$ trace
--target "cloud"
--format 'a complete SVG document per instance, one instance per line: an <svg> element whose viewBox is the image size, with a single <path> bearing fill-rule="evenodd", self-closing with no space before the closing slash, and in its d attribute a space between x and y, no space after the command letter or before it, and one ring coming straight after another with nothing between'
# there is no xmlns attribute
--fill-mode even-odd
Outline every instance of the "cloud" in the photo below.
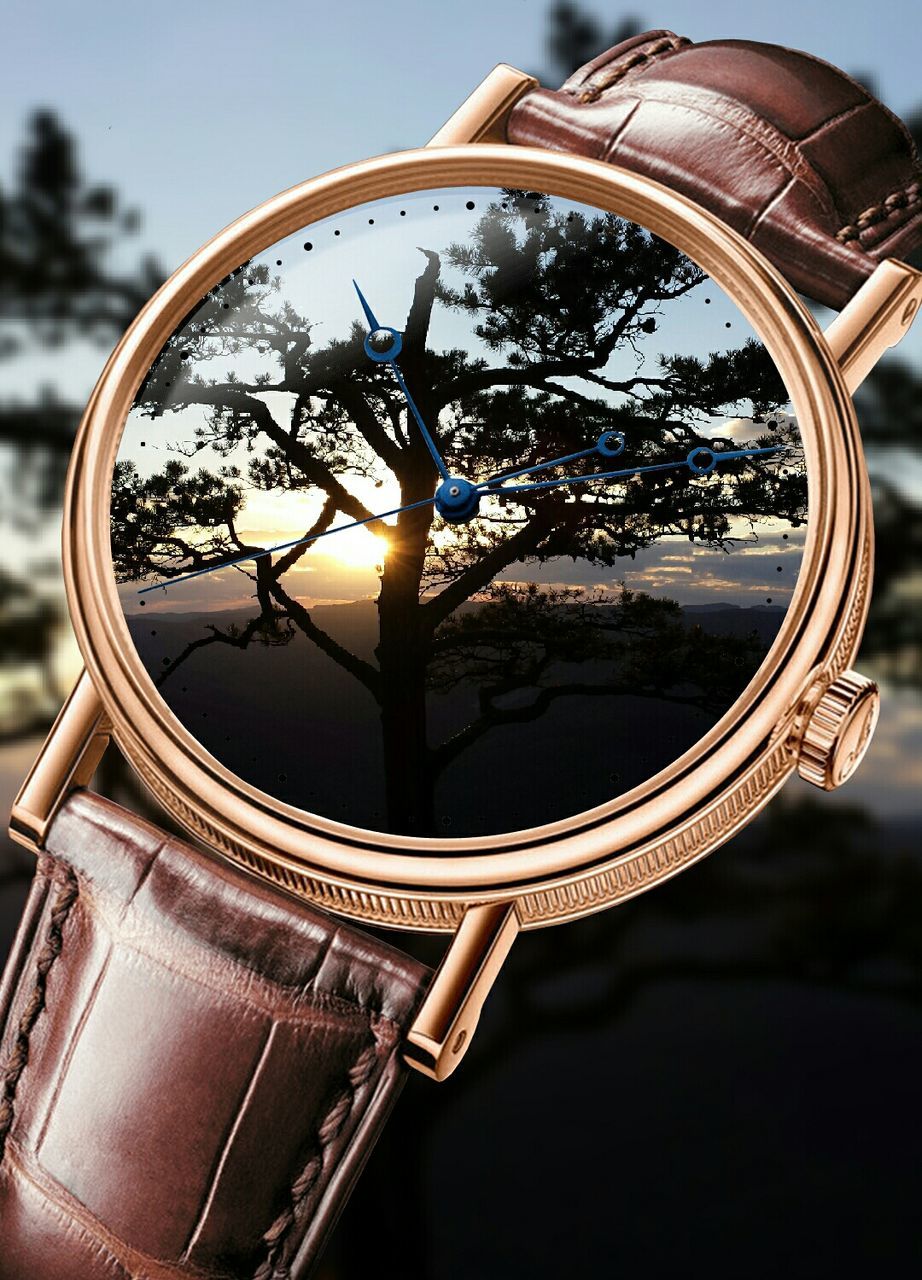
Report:
<svg viewBox="0 0 922 1280"><path fill-rule="evenodd" d="M831 795L832 801L846 804L865 803L883 817L898 817L918 813L918 798L922 790L922 696L906 689L894 689L883 684L881 717L866 756L859 769L846 785Z"/></svg>

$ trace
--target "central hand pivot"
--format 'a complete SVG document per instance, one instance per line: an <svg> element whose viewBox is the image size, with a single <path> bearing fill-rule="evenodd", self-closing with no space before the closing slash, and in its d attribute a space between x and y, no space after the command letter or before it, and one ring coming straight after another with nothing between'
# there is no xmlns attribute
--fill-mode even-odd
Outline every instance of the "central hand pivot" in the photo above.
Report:
<svg viewBox="0 0 922 1280"><path fill-rule="evenodd" d="M436 510L447 523L463 523L473 518L478 513L481 490L467 481L457 477L449 477L441 483L436 491L435 500Z"/></svg>

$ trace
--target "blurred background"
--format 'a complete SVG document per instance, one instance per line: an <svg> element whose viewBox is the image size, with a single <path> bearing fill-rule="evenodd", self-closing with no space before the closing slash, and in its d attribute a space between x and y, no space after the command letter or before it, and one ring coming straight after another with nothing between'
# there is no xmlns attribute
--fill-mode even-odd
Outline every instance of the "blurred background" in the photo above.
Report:
<svg viewBox="0 0 922 1280"><path fill-rule="evenodd" d="M859 666L884 684L883 720L859 777L828 799L795 783L730 847L652 894L579 924L526 936L517 943L464 1068L444 1087L413 1078L323 1261L324 1280L355 1278L380 1265L423 1280L622 1272L667 1275L834 1277L871 1267L875 1274L900 1274L922 1261L919 1217L922 1035L922 326L877 368L858 399L874 490L878 538L875 602ZM911 0L812 6L788 0L747 8L719 0L632 6L528 0L467 0L463 11L421 0L356 0L136 6L89 0L80 5L3 0L5 68L0 83L0 802L5 813L80 665L66 617L58 547L64 474L78 417L109 350L153 288L216 230L278 190L344 162L424 142L498 60L508 61L554 85L591 56L637 30L665 26L696 40L731 36L784 43L826 57L869 85L922 136L922 15ZM32 860L8 841L0 845L0 952L6 953L27 888ZM153 805L110 751L99 784L111 795L152 814ZM441 943L403 940L434 963Z"/></svg>

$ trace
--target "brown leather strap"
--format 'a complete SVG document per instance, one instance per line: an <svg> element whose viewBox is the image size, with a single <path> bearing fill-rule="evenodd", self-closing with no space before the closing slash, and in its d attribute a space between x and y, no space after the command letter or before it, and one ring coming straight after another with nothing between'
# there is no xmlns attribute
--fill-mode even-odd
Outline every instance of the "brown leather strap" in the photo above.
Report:
<svg viewBox="0 0 922 1280"><path fill-rule="evenodd" d="M97 796L83 792L68 799L52 826L0 996L0 1278L6 1280L172 1280L177 1277L247 1277L266 1280L306 1275L402 1084L399 1045L429 975L424 967L380 942L211 859Z"/></svg>
<svg viewBox="0 0 922 1280"><path fill-rule="evenodd" d="M559 150L611 161L664 183L717 214L774 262L796 289L832 307L842 307L884 257L907 257L922 244L922 170L907 128L860 85L830 64L787 48L744 41L714 41L696 44L667 31L653 31L624 42L585 65L558 92L539 88L522 97L509 116L508 141Z"/></svg>

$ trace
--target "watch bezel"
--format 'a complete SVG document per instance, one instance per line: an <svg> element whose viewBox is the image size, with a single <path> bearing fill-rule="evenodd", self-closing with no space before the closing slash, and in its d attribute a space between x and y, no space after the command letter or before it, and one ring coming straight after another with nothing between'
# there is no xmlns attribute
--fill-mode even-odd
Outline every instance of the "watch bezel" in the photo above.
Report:
<svg viewBox="0 0 922 1280"><path fill-rule="evenodd" d="M572 918L638 893L708 853L753 816L795 768L797 728L807 702L849 664L863 627L869 585L871 524L860 442L850 397L820 329L782 277L756 250L712 215L663 186L607 164L526 148L479 144L395 153L336 170L281 193L230 225L184 264L145 306L110 358L92 395L78 434L68 480L64 544L68 601L81 650L121 748L150 788L181 823L218 852L292 891L357 918L402 928L452 930L469 903L516 899L524 927ZM617 212L669 240L698 262L733 299L772 353L791 394L807 450L810 512L803 564L788 613L770 652L745 691L713 729L666 769L612 802L547 826L489 837L423 839L360 830L286 806L237 778L199 744L162 701L133 647L116 592L108 537L111 477L122 429L138 388L165 342L197 302L236 266L300 227L368 201L426 189L468 185L539 190Z"/></svg>

